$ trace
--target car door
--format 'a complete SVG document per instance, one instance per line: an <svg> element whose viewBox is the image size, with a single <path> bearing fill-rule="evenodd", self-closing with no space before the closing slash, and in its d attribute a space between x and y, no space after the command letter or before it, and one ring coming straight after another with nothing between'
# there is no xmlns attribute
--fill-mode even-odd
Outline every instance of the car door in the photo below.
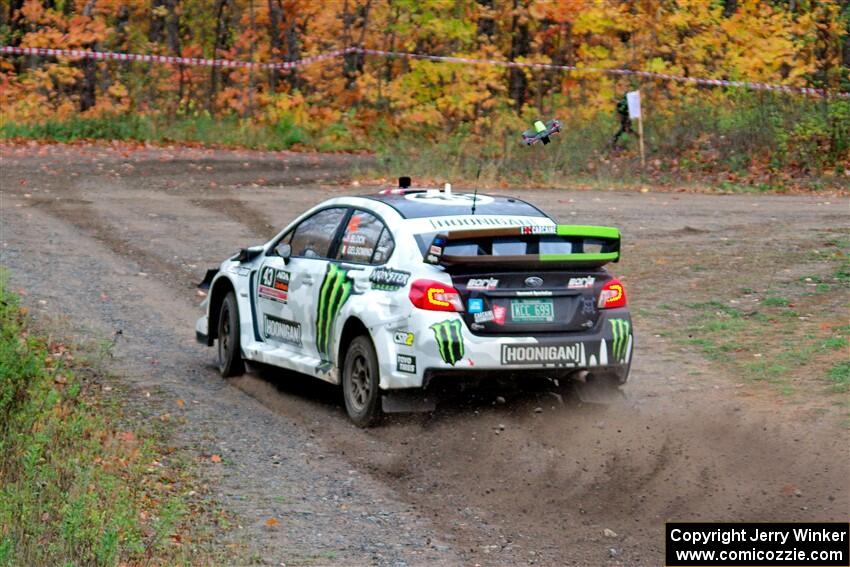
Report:
<svg viewBox="0 0 850 567"><path fill-rule="evenodd" d="M341 363L335 359L335 342L337 318L346 302L353 296L358 296L381 284L370 282L374 264L383 264L392 253L393 243L391 236L382 221L372 213L361 209L354 209L347 218L338 243L333 252L333 259L329 264L317 297L317 347L324 361ZM389 285L393 282L382 282Z"/></svg>
<svg viewBox="0 0 850 567"><path fill-rule="evenodd" d="M312 359L321 358L316 347L315 318L318 289L328 269L328 256L340 226L349 209L343 207L333 207L320 210L302 221L276 244L271 255L267 256L261 266L257 280L255 297L257 302L259 335L263 341L271 345ZM289 245L289 258L282 257L279 252L283 245Z"/></svg>

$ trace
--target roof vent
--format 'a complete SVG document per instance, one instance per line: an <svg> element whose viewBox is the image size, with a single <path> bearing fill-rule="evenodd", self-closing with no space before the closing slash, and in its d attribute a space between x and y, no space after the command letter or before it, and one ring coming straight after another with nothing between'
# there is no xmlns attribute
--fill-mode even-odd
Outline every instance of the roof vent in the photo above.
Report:
<svg viewBox="0 0 850 567"><path fill-rule="evenodd" d="M408 176L400 176L398 182L398 186L399 188L404 189L409 188L411 185L411 178Z"/></svg>

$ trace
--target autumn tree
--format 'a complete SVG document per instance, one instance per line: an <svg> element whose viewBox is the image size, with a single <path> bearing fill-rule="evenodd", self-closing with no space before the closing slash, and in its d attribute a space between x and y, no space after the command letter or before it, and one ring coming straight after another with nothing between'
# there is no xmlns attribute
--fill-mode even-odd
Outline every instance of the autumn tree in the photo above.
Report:
<svg viewBox="0 0 850 567"><path fill-rule="evenodd" d="M151 65L49 57L19 56L0 58L2 116L35 118L113 112L132 107L138 112L156 114L201 109L271 121L285 113L312 125L352 119L365 124L379 117L387 124L410 123L450 129L464 122L485 123L498 113L518 122L557 109L575 116L610 110L612 100L636 85L661 104L691 96L722 97L722 90L711 94L693 85L612 74L605 71L628 69L693 77L772 82L795 86L817 86L833 91L850 88L850 6L844 0L672 0L668 2L633 0L305 0L69 0L63 1L0 0L0 42L6 45L122 51L271 62L291 61L336 49L358 47L516 62L576 66L577 72L435 62L413 59L368 56L352 51L341 58L291 70Z"/></svg>

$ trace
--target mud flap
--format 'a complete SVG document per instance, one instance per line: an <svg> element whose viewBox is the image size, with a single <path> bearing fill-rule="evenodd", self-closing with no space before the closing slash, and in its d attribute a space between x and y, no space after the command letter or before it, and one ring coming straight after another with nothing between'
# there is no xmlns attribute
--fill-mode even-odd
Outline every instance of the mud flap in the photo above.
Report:
<svg viewBox="0 0 850 567"><path fill-rule="evenodd" d="M382 409L384 413L412 413L417 412L421 413L434 411L436 407L436 398L432 395L426 396L422 390L416 389L409 390L392 390L384 392L382 396Z"/></svg>
<svg viewBox="0 0 850 567"><path fill-rule="evenodd" d="M207 270L203 280L198 284L197 288L204 290L208 290L215 276L219 271L218 267L213 269L209 269Z"/></svg>
<svg viewBox="0 0 850 567"><path fill-rule="evenodd" d="M196 330L196 341L201 344L205 346L211 346L208 334L201 333L201 332Z"/></svg>

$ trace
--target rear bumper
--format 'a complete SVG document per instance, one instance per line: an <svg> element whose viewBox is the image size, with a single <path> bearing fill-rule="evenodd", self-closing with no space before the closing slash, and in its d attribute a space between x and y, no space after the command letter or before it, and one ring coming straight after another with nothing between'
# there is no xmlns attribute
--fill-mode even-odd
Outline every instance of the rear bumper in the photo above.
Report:
<svg viewBox="0 0 850 567"><path fill-rule="evenodd" d="M596 375L603 375L612 377L615 384L623 384L627 381L630 369L628 364L617 364L613 365L599 366L585 368L565 368L561 369L543 368L503 369L474 369L452 370L436 368L425 369L422 387L427 389L434 384L445 384L469 382L480 383L486 381L506 381L520 384L546 378L567 379L581 371L586 371Z"/></svg>
<svg viewBox="0 0 850 567"><path fill-rule="evenodd" d="M532 336L500 335L476 335L471 333L458 314L439 313L416 310L409 321L417 331L412 345L395 345L392 335L385 338L376 337L382 364L381 387L385 389L423 387L432 376L488 373L493 374L513 374L519 379L531 372L556 377L582 370L616 375L621 383L625 382L629 371L634 344L631 321L628 308L610 310L602 313L594 328L582 333L563 333Z"/></svg>

